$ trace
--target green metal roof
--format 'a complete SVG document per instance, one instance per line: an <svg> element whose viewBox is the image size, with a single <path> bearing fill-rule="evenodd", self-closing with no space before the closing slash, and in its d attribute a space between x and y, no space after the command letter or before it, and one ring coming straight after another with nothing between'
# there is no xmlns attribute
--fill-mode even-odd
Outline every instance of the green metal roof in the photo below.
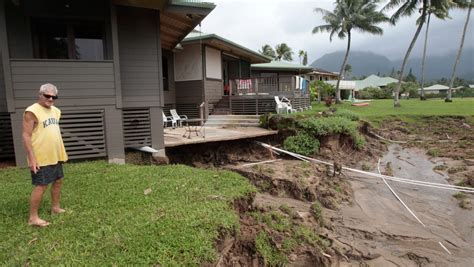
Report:
<svg viewBox="0 0 474 267"><path fill-rule="evenodd" d="M203 33L198 31L194 31L190 33L181 41L181 44L186 44L195 42L200 40L204 41L205 40L213 40L211 39L217 40L221 42L230 47L233 47L246 53L257 59L257 62L269 62L271 59L255 51L238 44L215 34Z"/></svg>
<svg viewBox="0 0 474 267"><path fill-rule="evenodd" d="M270 63L266 63L254 64L251 65L251 68L257 70L279 70L298 71L303 70L307 71L311 71L314 69L310 66L305 66L300 64L296 64L282 61L271 61Z"/></svg>
<svg viewBox="0 0 474 267"><path fill-rule="evenodd" d="M391 77L380 77L376 75L371 75L363 80L354 81L356 82L356 90L365 89L363 88L371 87L375 87L386 86L386 85L391 83L398 82L398 80Z"/></svg>
<svg viewBox="0 0 474 267"><path fill-rule="evenodd" d="M199 0L171 0L170 3L174 5L186 6L190 7L207 8L214 8L217 6L213 3L207 2L203 2Z"/></svg>
<svg viewBox="0 0 474 267"><path fill-rule="evenodd" d="M428 91L433 90L447 90L450 88L447 86L438 84L434 84L434 85L428 87L424 87L424 90ZM417 89L421 91L421 88Z"/></svg>

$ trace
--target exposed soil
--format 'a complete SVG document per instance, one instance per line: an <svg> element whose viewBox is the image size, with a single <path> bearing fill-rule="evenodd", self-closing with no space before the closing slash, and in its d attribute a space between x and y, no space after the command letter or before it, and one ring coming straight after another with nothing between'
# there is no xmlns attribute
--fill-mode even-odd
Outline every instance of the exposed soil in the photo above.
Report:
<svg viewBox="0 0 474 267"><path fill-rule="evenodd" d="M272 153L250 140L219 143L172 151L170 158L172 162L202 167L216 167L229 169L238 172L249 179L260 191L246 202L239 204L240 224L239 234L225 234L216 246L221 254L216 266L266 266L270 265L309 266L442 266L448 265L471 266L474 259L474 212L468 208L474 197L470 195L452 197L454 192L423 188L389 182L393 188L427 227L420 225L391 193L382 181L347 173L335 177L331 167L302 162L285 156ZM378 158L382 158L382 172L399 177L442 183L459 183L472 187L474 170L472 128L460 127L466 121L458 117L449 117L445 120L429 119L413 124L397 121L385 124L376 132L388 139L410 141L406 144L394 145L371 136L367 127L360 129L366 136L367 145L360 151L353 150L350 141L346 136L331 136L321 140L321 152L315 157L326 161L376 172ZM262 233L268 237L268 243L279 261L268 262L258 251L257 240ZM314 234L311 238L298 235L300 228L308 229ZM321 203L323 219L315 215L314 204ZM246 166L249 162L259 162L273 159L280 159L269 163ZM277 146L282 137L263 141ZM439 241L447 248L451 255L440 246ZM291 246L287 245L292 241L297 241Z"/></svg>

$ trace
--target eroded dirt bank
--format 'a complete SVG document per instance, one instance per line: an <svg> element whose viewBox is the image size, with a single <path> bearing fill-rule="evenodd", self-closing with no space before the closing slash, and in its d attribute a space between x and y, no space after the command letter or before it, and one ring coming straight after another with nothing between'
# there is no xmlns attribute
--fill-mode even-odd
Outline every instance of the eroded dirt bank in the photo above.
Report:
<svg viewBox="0 0 474 267"><path fill-rule="evenodd" d="M215 167L231 169L247 177L260 191L255 196L238 206L241 225L238 234L223 236L217 245L221 258L213 265L224 266L273 266L277 265L304 266L471 266L474 261L474 212L470 207L474 196L465 194L462 202L453 196L454 192L389 182L403 200L426 226L422 226L396 199L382 181L345 172L339 176L334 176L331 168L315 165L276 155L248 140L224 144L214 144L197 147L192 150L175 151L172 162L184 158L184 163L200 167ZM333 136L325 139L317 158L375 172L378 158L381 157L382 172L399 177L441 183L470 183L474 169L472 162L474 147L472 142L473 130L465 126L463 118L448 118L448 120L423 121L421 125L411 125L401 121L387 123L379 134L390 139L406 141L424 141L397 145L392 145L366 134L367 144L361 151L354 151L348 146L344 136ZM279 158L274 162L249 166L244 164ZM278 139L264 141L278 145ZM441 247L439 241L449 250L450 254Z"/></svg>

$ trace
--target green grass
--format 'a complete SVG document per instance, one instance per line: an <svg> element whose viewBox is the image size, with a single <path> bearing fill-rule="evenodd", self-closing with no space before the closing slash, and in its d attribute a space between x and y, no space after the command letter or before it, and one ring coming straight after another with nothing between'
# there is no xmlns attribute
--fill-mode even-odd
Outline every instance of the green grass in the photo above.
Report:
<svg viewBox="0 0 474 267"><path fill-rule="evenodd" d="M23 168L0 169L2 184L0 188L0 266L36 265L93 265L97 266L110 265L133 265L196 266L206 262L213 262L216 258L215 243L221 231L238 232L238 215L231 205L234 199L245 197L256 190L246 179L239 175L228 171L206 171L180 165L158 167L154 166L111 165L102 161L66 164L62 203L68 213L53 217L49 214L50 203L49 192L45 195L40 210L40 216L52 222L50 226L43 228L33 228L27 225L29 195L32 189L28 170ZM145 195L143 190L152 189L151 194Z"/></svg>
<svg viewBox="0 0 474 267"><path fill-rule="evenodd" d="M458 116L474 116L474 98L455 98L452 103L445 103L444 100L438 99L430 99L426 101L421 101L417 99L401 100L401 108L393 108L393 100L389 99L377 100L372 100L368 106L359 107L350 105L352 104L347 102L339 105L334 105L339 109L344 109L356 112L362 119L374 122L377 122L388 117L399 117L410 120L410 117L425 116ZM320 104L314 103L313 109L301 113L304 115L309 115L315 112L326 110L328 108L322 103Z"/></svg>

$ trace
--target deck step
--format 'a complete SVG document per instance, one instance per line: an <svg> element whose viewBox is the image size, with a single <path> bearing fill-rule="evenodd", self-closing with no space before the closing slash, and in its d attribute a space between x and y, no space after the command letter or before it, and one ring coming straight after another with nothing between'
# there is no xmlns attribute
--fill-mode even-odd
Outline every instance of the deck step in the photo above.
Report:
<svg viewBox="0 0 474 267"><path fill-rule="evenodd" d="M221 127L225 126L240 127L254 127L259 126L259 117L261 116L255 115L210 115L207 120L205 124L206 126Z"/></svg>

